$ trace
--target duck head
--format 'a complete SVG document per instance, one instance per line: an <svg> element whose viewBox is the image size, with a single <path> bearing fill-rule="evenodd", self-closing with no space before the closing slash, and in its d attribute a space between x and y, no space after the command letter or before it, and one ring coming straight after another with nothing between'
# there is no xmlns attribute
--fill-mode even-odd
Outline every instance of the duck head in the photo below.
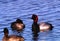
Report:
<svg viewBox="0 0 60 41"><path fill-rule="evenodd" d="M4 32L3 30L5 36L8 36L9 32L7 28L4 28Z"/></svg>
<svg viewBox="0 0 60 41"><path fill-rule="evenodd" d="M35 23L38 22L38 16L34 14L33 13L31 20L32 18Z"/></svg>
<svg viewBox="0 0 60 41"><path fill-rule="evenodd" d="M23 23L22 20L18 19L15 21L18 23Z"/></svg>

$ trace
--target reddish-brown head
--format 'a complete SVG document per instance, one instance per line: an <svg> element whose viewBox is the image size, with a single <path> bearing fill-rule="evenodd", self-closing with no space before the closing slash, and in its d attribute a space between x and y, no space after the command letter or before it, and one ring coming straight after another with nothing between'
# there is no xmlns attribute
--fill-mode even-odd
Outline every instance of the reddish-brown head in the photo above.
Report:
<svg viewBox="0 0 60 41"><path fill-rule="evenodd" d="M31 20L32 18L34 22L37 22L38 20L38 16L34 14L33 13Z"/></svg>

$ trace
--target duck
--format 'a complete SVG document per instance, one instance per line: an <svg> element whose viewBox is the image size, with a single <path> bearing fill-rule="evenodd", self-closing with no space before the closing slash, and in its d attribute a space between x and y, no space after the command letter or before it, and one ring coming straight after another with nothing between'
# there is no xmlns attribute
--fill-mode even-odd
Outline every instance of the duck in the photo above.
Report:
<svg viewBox="0 0 60 41"><path fill-rule="evenodd" d="M38 24L38 15L34 14L33 14L31 18L33 21L32 27L32 31L35 33L47 31L51 31L53 29L53 25L50 23L46 22L42 22Z"/></svg>
<svg viewBox="0 0 60 41"><path fill-rule="evenodd" d="M24 38L21 36L12 35L8 35L9 33L8 29L6 28L4 28L3 33L4 31L4 35L2 41L24 41Z"/></svg>
<svg viewBox="0 0 60 41"><path fill-rule="evenodd" d="M25 27L25 25L21 19L15 19L17 20L11 23L11 27L13 31L16 30L14 31L21 32Z"/></svg>

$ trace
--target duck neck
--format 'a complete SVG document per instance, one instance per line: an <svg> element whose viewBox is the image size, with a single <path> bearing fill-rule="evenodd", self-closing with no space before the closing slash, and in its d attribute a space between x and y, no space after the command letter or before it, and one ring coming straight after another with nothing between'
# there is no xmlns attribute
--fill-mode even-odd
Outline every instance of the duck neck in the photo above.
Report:
<svg viewBox="0 0 60 41"><path fill-rule="evenodd" d="M36 19L32 21L34 21L34 23L36 23L38 22L38 19Z"/></svg>
<svg viewBox="0 0 60 41"><path fill-rule="evenodd" d="M8 37L8 34L6 33L3 35L6 37Z"/></svg>
<svg viewBox="0 0 60 41"><path fill-rule="evenodd" d="M33 20L35 24L36 23L38 22L38 17L37 17Z"/></svg>
<svg viewBox="0 0 60 41"><path fill-rule="evenodd" d="M37 24L37 21L32 22L35 24Z"/></svg>

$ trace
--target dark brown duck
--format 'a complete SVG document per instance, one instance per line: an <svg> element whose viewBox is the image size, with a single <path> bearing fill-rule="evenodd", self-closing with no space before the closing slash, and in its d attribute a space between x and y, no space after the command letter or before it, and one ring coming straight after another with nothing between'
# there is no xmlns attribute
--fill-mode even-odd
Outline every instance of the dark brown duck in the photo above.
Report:
<svg viewBox="0 0 60 41"><path fill-rule="evenodd" d="M3 33L4 31L4 36L2 40L3 41L24 41L24 38L21 36L12 35L8 35L9 33L8 29L6 28L5 27Z"/></svg>
<svg viewBox="0 0 60 41"><path fill-rule="evenodd" d="M23 30L25 27L25 26L22 20L21 19L17 19L16 21L11 23L11 26L12 30L15 30L19 32Z"/></svg>

